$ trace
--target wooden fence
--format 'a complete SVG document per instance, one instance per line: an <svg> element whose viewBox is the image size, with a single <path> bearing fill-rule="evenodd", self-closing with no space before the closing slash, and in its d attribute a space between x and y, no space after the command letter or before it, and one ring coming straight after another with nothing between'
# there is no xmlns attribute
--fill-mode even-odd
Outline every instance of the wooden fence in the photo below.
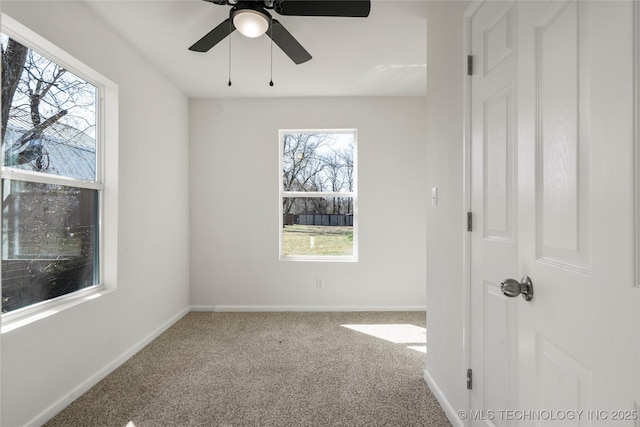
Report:
<svg viewBox="0 0 640 427"><path fill-rule="evenodd" d="M353 214L284 214L283 221L284 225L306 225L329 226L353 226Z"/></svg>

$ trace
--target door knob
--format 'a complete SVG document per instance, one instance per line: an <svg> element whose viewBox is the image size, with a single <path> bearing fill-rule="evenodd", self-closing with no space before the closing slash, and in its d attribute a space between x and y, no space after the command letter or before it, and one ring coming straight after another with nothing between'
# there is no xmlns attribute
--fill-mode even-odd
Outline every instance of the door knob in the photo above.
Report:
<svg viewBox="0 0 640 427"><path fill-rule="evenodd" d="M516 297L521 294L526 301L530 301L533 297L533 285L531 280L528 276L524 276L519 283L516 279L506 279L501 285L501 291L505 296L510 297Z"/></svg>

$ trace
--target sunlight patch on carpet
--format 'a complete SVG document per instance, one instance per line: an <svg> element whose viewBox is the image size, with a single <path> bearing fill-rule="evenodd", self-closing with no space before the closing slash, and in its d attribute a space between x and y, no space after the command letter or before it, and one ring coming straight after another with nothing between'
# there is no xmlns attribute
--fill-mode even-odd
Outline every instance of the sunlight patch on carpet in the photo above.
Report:
<svg viewBox="0 0 640 427"><path fill-rule="evenodd" d="M426 328L410 324L351 324L349 325L340 325L343 327L372 336L381 339L397 344L412 344L406 347L426 354Z"/></svg>

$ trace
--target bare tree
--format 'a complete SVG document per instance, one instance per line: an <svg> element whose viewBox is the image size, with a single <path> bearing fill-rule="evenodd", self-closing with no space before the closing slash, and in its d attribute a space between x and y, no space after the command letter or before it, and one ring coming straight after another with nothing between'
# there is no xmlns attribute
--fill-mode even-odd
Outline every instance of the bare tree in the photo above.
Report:
<svg viewBox="0 0 640 427"><path fill-rule="evenodd" d="M353 143L349 147L331 151L322 158L325 164L323 174L326 179L328 189L333 192L349 191L353 191ZM331 213L348 213L348 205L347 212L343 212L343 205L342 207L343 198L339 198L333 197L331 204Z"/></svg>
<svg viewBox="0 0 640 427"><path fill-rule="evenodd" d="M283 187L285 191L322 191L322 183L320 175L325 166L320 154L320 150L329 142L330 136L326 134L317 134L300 133L296 134L285 134L283 144ZM285 216L289 214L296 198L284 198L283 203L283 212Z"/></svg>
<svg viewBox="0 0 640 427"><path fill-rule="evenodd" d="M27 54L28 48L12 39L8 39L6 44L1 42L2 66L2 111L1 115L2 131L2 141L4 141L10 111L13 100L15 94L23 72Z"/></svg>
<svg viewBox="0 0 640 427"><path fill-rule="evenodd" d="M342 187L343 191L354 192L354 145L352 140L347 147L342 149L338 154L341 162ZM353 213L353 199L348 198L344 213Z"/></svg>
<svg viewBox="0 0 640 427"><path fill-rule="evenodd" d="M325 174L328 185L332 192L337 192L341 190L343 186L342 178L343 174L342 170L343 166L341 159L337 152L332 151L324 157L324 159L326 165ZM340 212L339 198L333 197L331 203L332 207L330 212L336 214Z"/></svg>
<svg viewBox="0 0 640 427"><path fill-rule="evenodd" d="M2 52L2 141L5 151L5 164L14 166L31 163L33 170L41 171L47 168L44 159L47 154L45 132L61 141L72 140L75 134L93 134L95 127L95 106L96 87L68 72L65 68L51 61L13 39L3 35L1 40ZM7 133L10 123L16 123L18 135L8 140Z"/></svg>

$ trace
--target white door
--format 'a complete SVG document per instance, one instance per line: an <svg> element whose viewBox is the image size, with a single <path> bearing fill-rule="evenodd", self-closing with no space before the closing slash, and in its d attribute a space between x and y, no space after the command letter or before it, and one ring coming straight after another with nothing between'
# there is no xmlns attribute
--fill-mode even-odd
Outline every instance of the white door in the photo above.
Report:
<svg viewBox="0 0 640 427"><path fill-rule="evenodd" d="M517 315L518 303L504 296L500 290L501 282L507 277L517 277L519 272L518 259L519 244L517 211L518 207L516 146L516 60L515 29L516 7L513 2L488 1L483 4L472 17L472 34L473 72L471 87L471 197L473 231L471 235L471 252L472 382L471 405L474 410L470 414L470 419L480 425L509 425L495 417L494 410L516 407L517 374L516 365L518 320Z"/></svg>
<svg viewBox="0 0 640 427"><path fill-rule="evenodd" d="M634 172L634 83L634 3L609 1L491 2L482 5L472 18L472 51L477 65L472 80L472 209L476 217L471 239L472 364L475 378L471 401L487 425L635 425L640 360L638 331L639 289L635 287ZM502 297L499 291L500 281L519 278L529 275L535 292L532 300ZM506 76L490 77L507 69Z"/></svg>

